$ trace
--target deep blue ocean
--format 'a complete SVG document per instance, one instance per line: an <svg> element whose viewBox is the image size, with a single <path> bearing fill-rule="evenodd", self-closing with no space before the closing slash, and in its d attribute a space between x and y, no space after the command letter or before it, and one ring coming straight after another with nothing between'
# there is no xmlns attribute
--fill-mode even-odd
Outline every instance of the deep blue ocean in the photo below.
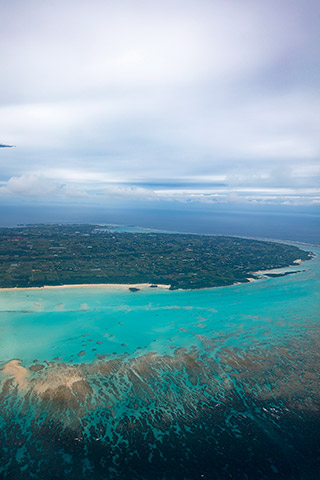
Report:
<svg viewBox="0 0 320 480"><path fill-rule="evenodd" d="M89 206L75 207L66 205L60 206L27 205L23 206L1 205L0 210L0 226L13 226L26 223L70 223L115 224L130 225L148 228L179 232L186 232L204 234L216 234L287 240L320 245L320 208L267 207L263 206L257 207L239 206L212 206L208 207L188 205L178 208L176 204L173 208L166 207L149 209L143 206L123 208L106 208Z"/></svg>

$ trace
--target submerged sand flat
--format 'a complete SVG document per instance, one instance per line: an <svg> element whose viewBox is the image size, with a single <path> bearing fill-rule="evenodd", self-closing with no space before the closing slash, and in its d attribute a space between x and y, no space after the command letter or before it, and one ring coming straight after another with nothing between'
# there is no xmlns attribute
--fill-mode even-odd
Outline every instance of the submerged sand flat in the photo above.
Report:
<svg viewBox="0 0 320 480"><path fill-rule="evenodd" d="M298 413L302 410L316 412L320 399L318 346L320 342L320 328L316 331L311 328L308 337L297 347L292 340L283 346L266 347L256 344L247 349L229 347L228 337L224 336L217 340L203 334L198 335L202 349L195 347L173 349L171 354L162 355L152 352L134 357L124 355L113 358L102 356L93 362L74 365L57 362L34 363L23 367L21 360L16 359L6 363L0 372L3 393L15 396L18 403L30 402L47 415L47 421L57 414L61 428L83 429L82 419L94 414L104 425L110 415L115 420L114 429L127 416L142 423L147 416L153 428L158 428L157 415L163 416L165 423L185 421L190 425L194 419L207 414L207 408L218 403L227 408L239 394L258 402L279 401L289 409ZM295 370L289 368L296 364Z"/></svg>
<svg viewBox="0 0 320 480"><path fill-rule="evenodd" d="M17 359L13 359L6 364L5 365L3 369L3 373L8 376L14 379L14 380L18 387L24 389L27 387L28 383L27 377L28 375L28 370L24 367L21 364L21 360Z"/></svg>

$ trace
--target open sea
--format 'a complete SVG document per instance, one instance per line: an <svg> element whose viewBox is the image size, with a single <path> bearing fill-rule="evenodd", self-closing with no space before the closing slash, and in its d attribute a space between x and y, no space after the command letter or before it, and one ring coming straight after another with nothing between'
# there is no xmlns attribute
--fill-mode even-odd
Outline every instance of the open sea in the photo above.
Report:
<svg viewBox="0 0 320 480"><path fill-rule="evenodd" d="M227 480L318 480L320 476L320 374L320 247L298 246L304 249L313 251L316 255L313 259L290 269L299 273L276 278L263 277L251 283L196 291L169 291L158 288L146 288L134 293L122 288L76 288L0 291L0 456L0 478L14 480L114 480Z"/></svg>
<svg viewBox="0 0 320 480"><path fill-rule="evenodd" d="M100 206L61 206L25 205L21 206L5 205L0 205L0 227L14 226L18 224L35 223L55 224L61 223L113 224L155 229L156 230L204 234L215 234L286 240L306 243L320 246L320 207L310 207L302 210L302 207L285 207L274 209L264 206L251 207L238 205L228 206L199 206L185 205L179 208L171 206L148 209L144 206L137 207L133 201L133 206L126 208L104 208Z"/></svg>

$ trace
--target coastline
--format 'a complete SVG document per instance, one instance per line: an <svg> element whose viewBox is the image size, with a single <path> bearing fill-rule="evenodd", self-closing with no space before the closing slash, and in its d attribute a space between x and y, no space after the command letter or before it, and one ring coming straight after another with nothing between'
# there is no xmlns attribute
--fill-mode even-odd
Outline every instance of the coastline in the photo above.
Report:
<svg viewBox="0 0 320 480"><path fill-rule="evenodd" d="M72 284L58 285L35 287L8 287L0 288L0 292L3 291L13 291L46 290L55 289L76 288L106 288L110 289L115 288L127 289L134 288L140 289L151 288L157 288L169 290L170 285L160 284L156 284L143 283L139 284ZM150 287L153 285L157 285L157 287Z"/></svg>
<svg viewBox="0 0 320 480"><path fill-rule="evenodd" d="M124 289L131 290L129 289L145 290L148 288L156 288L164 290L170 290L171 284L141 283L129 284L107 283L103 283L101 284L74 284L52 285L46 285L39 287L0 287L0 292L20 291L43 290L74 288L94 288L117 289ZM261 280L262 276L269 273L275 273L284 269L288 270L301 267L305 262L313 259L318 256L315 252L311 252L312 254L309 259L303 260L299 258L294 260L292 264L285 267L267 269L250 272L253 275L258 275L258 278L251 277L247 277L247 282L243 281L235 281L234 283L227 285L219 285L207 287L193 288L178 288L173 290L178 291L191 291L212 289L236 286L237 285L243 285ZM290 242L294 245L295 245L295 242Z"/></svg>
<svg viewBox="0 0 320 480"><path fill-rule="evenodd" d="M75 284L53 285L46 285L39 287L0 287L0 292L11 291L47 290L73 288L94 288L117 289L125 289L129 290L131 289L144 290L148 288L156 288L166 290L170 290L171 284L165 284L142 283L132 284L117 284L107 283L105 284ZM212 289L224 287L228 287L255 282L262 279L258 278L248 277L246 282L237 281L229 285L221 285L217 286L185 289L181 288L175 289L177 291L188 291ZM285 267L255 271L251 274L261 276L270 272L276 272L279 270L301 267L304 262L300 259L296 259L293 265L289 265Z"/></svg>
<svg viewBox="0 0 320 480"><path fill-rule="evenodd" d="M234 262L219 270L219 258L214 260L218 266L218 271L212 268L208 270L205 264L203 269L196 264L194 254L190 254L192 258L184 261L194 261L190 270L184 265L173 272L177 275L172 278L164 278L160 276L159 280L168 280L170 284L157 284L153 276L153 282L146 282L151 276L147 270L147 275L139 275L141 284L137 282L133 283L111 283L110 280L119 280L115 276L113 279L95 274L90 275L84 274L82 279L82 271L72 278L72 275L65 278L58 278L64 276L56 273L54 266L52 272L49 268L50 275L37 274L33 277L33 272L42 272L42 266L39 271L38 264L32 266L32 275L29 279L30 272L24 275L22 270L22 279L20 271L15 275L11 275L11 272L14 272L16 267L20 266L20 262L11 264L8 261L8 279L5 276L0 287L0 292L39 290L82 288L110 289L119 290L127 289L132 292L140 290L146 290L153 287L158 287L163 290L174 290L189 291L209 289L234 286L236 285L249 283L259 279L254 277L266 274L274 271L275 273L278 268L290 270L295 267L299 267L303 262L299 255L305 256L304 260L308 260L314 257L314 253L307 251L308 255L303 255L306 251L305 246L300 248L292 242L298 251L294 255L284 256L278 264L282 265L284 260L288 262L284 267L274 267L274 260L272 256L268 262L264 262L264 267L267 270L247 271L241 271L241 275L238 275L238 271L234 272ZM268 248L272 248L270 240L256 239L248 237L225 236L230 239L231 245L233 245L232 237L242 239L252 240L256 243L262 240L265 244L266 240L269 244ZM134 280L127 275L120 271L119 275L119 279L126 280ZM72 264L67 268L78 272L79 268L75 268ZM282 243L282 251L285 243L277 240L271 240L278 244ZM263 268L263 262L256 262L257 267ZM266 246L263 247L261 251L265 254ZM94 268L90 271L101 270L101 268ZM62 282L64 279L71 283L66 284ZM102 280L110 282L104 283L97 283ZM198 276L199 271L206 276ZM213 235L213 237L219 237L222 235ZM230 269L233 275L228 275ZM184 275L181 281L179 275ZM91 236L87 233L82 236ZM180 256L184 257L183 250ZM93 248L90 244L87 248ZM194 249L186 249L192 252ZM58 254L54 254L54 257L58 257ZM162 262L166 266L166 260ZM248 275L245 279L243 274ZM202 235L194 233L195 236ZM49 247L54 249L59 247ZM299 258L292 260L296 256ZM51 274L55 271L55 276ZM197 276L194 280L193 275ZM50 224L45 226L49 228ZM90 228L87 224L84 226ZM170 271L167 276L170 277ZM138 261L137 267L140 265ZM144 283L141 279L145 279ZM89 279L90 283L86 283ZM62 226L58 225L59 229ZM75 228L75 225L70 226ZM17 237L19 242L20 237ZM41 260L46 260L46 256L45 258Z"/></svg>

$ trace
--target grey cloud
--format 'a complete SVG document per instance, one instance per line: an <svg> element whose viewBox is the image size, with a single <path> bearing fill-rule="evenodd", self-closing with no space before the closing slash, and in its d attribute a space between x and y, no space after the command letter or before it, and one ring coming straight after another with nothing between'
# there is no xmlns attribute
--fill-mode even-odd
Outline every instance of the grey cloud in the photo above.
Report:
<svg viewBox="0 0 320 480"><path fill-rule="evenodd" d="M57 181L34 175L23 175L19 177L12 177L0 186L0 197L26 198L44 201L50 200L57 203L75 201L82 203L112 205L116 204L129 205L133 202L143 205L147 202L155 204L182 203L195 203L210 204L223 203L264 204L301 205L315 206L320 204L320 196L318 188L303 188L296 186L291 188L267 186L263 187L251 187L208 185L204 186L199 184L193 185L166 185L141 186L102 182L98 187L95 183L89 190L83 183L76 186L71 182L62 184Z"/></svg>
<svg viewBox="0 0 320 480"><path fill-rule="evenodd" d="M259 189L269 188L268 201L281 202L294 198L273 189L294 187L301 190L294 201L311 201L304 189L319 187L319 161L320 99L317 85L320 72L320 35L316 20L320 10L320 4L312 0L302 3L297 0L244 1L168 0L161 2L134 1L114 2L95 0L91 2L54 0L47 2L13 0L0 5L2 22L0 62L4 67L0 81L0 131L6 141L19 145L19 149L3 149L0 158L0 178L3 182L2 195L37 195L93 201L100 196L116 202L131 198L147 202L158 202L159 198L171 201L266 201ZM160 180L165 183L199 183L198 193L160 193L156 187L143 187ZM201 185L210 182L223 182L228 190L204 194ZM245 194L240 190L245 187L255 188L255 193ZM41 188L41 181L47 182L47 190Z"/></svg>
<svg viewBox="0 0 320 480"><path fill-rule="evenodd" d="M24 175L17 177L11 177L7 182L3 182L3 184L0 188L0 196L8 196L37 197L41 197L50 196L56 193L58 186L49 180L39 177L35 175Z"/></svg>
<svg viewBox="0 0 320 480"><path fill-rule="evenodd" d="M0 186L0 196L6 197L10 196L14 197L31 198L54 199L61 198L85 198L89 195L84 191L72 185L68 185L57 182L47 178L32 174L33 175L24 175L11 177Z"/></svg>

